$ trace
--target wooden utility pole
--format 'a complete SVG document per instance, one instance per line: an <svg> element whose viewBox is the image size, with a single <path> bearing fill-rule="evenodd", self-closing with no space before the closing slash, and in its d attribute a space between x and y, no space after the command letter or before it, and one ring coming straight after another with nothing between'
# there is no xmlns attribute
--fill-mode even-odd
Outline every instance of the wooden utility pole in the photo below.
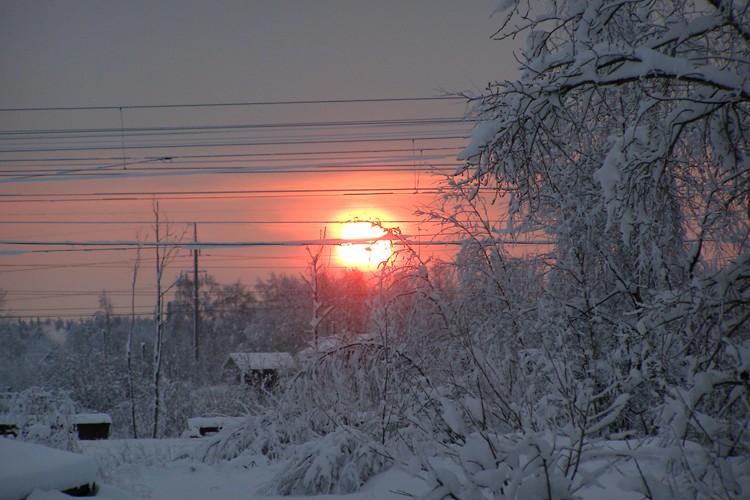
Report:
<svg viewBox="0 0 750 500"><path fill-rule="evenodd" d="M200 320L199 311L199 282L198 259L199 251L197 245L197 223L194 223L194 241L196 244L193 249L194 279L193 295L194 309L193 325L194 335L194 351L195 361L199 362L199 324Z"/></svg>

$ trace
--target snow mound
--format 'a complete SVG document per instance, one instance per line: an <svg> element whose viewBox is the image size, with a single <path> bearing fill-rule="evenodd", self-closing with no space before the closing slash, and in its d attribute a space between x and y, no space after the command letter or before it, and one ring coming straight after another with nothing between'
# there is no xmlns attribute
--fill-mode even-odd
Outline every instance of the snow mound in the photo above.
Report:
<svg viewBox="0 0 750 500"><path fill-rule="evenodd" d="M54 490L63 491L87 485L94 485L97 472L97 464L92 458L74 453L46 447L41 445L0 438L0 474L0 499L16 499L25 498L36 490Z"/></svg>

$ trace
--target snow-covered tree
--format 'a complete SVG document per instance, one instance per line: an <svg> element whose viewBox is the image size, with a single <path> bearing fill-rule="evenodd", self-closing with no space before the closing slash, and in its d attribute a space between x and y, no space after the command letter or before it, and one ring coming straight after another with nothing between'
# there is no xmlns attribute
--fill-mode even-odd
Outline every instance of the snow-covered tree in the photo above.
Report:
<svg viewBox="0 0 750 500"><path fill-rule="evenodd" d="M163 403L162 382L163 353L166 317L164 309L166 301L166 295L172 287L163 282L165 273L169 264L176 258L178 247L165 245L164 242L181 240L185 235L186 229L179 236L174 233L173 229L160 210L158 200L153 207L154 218L154 240L156 297L154 316L155 331L153 357L153 377L152 381L153 399L152 409L153 413L152 430L152 438L158 438L160 431L160 418Z"/></svg>
<svg viewBox="0 0 750 500"><path fill-rule="evenodd" d="M557 1L546 6L530 1L508 0L498 6L503 25L495 36L500 40L526 35L527 44L518 56L522 71L519 80L494 83L484 95L470 96L477 125L471 142L461 156L466 165L450 178L448 204L431 214L461 230L467 239L462 254L474 284L483 282L497 312L478 313L473 342L494 330L504 346L499 365L516 374L489 384L500 420L522 431L552 427L582 448L588 439L624 432L695 440L706 445L718 465L698 479L687 472L673 476L675 491L694 492L708 484L736 493L734 482L722 472L721 457L748 452L748 354L750 347L750 14L747 2L635 0ZM517 303L520 268L502 242L544 237L553 243L540 247L542 260L524 260L533 302ZM497 363L487 363L485 348L472 364L486 381ZM505 222L498 226L483 208L490 201L508 211ZM523 391L515 392L507 381L525 376Z"/></svg>
<svg viewBox="0 0 750 500"><path fill-rule="evenodd" d="M312 313L308 325L307 332L308 336L307 341L315 350L319 349L320 324L333 309L333 306L323 304L323 297L325 277L327 270L327 265L322 260L324 247L320 246L316 249L306 248L309 257L308 264L308 275L304 277L306 283L312 300ZM325 233L322 233L321 239L325 237Z"/></svg>
<svg viewBox="0 0 750 500"><path fill-rule="evenodd" d="M14 431L16 439L43 444L53 447L68 450L78 450L78 441L76 433L74 416L76 409L75 404L66 392L58 390L49 391L36 387L31 387L18 393L4 394L2 400L2 410L5 418L17 425Z"/></svg>
<svg viewBox="0 0 750 500"><path fill-rule="evenodd" d="M244 334L244 348L249 351L285 351L294 352L302 348L305 344L304 333L310 318L310 306L309 289L304 280L300 277L284 274L271 273L266 279L259 279L256 283L254 288L258 299L257 310Z"/></svg>

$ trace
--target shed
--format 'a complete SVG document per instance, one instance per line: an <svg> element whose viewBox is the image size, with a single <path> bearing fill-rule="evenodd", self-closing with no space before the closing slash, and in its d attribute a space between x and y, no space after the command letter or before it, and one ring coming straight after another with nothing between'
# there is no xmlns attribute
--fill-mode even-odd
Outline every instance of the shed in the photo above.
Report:
<svg viewBox="0 0 750 500"><path fill-rule="evenodd" d="M100 413L87 413L85 414L78 414L74 415L74 421L77 431L79 440L89 440L108 439L112 422L111 418L108 414Z"/></svg>
<svg viewBox="0 0 750 500"><path fill-rule="evenodd" d="M258 352L254 353L231 353L222 367L222 377L225 382L239 384L244 383L254 387L268 389L273 387L278 382L279 376L292 370L295 364L291 354L284 352Z"/></svg>
<svg viewBox="0 0 750 500"><path fill-rule="evenodd" d="M194 417L188 419L188 426L187 437L200 437L209 436L218 433L225 427L236 425L246 420L245 418L241 417Z"/></svg>
<svg viewBox="0 0 750 500"><path fill-rule="evenodd" d="M7 437L16 437L18 434L18 424L16 420L13 416L6 414L0 414L0 436Z"/></svg>

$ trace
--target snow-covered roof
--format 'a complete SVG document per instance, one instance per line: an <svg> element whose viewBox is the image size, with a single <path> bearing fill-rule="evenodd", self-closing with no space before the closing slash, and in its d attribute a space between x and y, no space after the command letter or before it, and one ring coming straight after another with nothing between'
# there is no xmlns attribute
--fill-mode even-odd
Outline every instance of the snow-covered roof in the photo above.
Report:
<svg viewBox="0 0 750 500"><path fill-rule="evenodd" d="M214 427L221 428L237 424L247 420L245 417L224 417L219 416L215 417L196 417L188 418L188 429L198 429L202 427Z"/></svg>
<svg viewBox="0 0 750 500"><path fill-rule="evenodd" d="M285 352L263 352L261 353L234 353L230 354L227 364L230 360L244 373L256 370L281 370L294 368L294 360L290 354Z"/></svg>
<svg viewBox="0 0 750 500"><path fill-rule="evenodd" d="M95 424L106 423L111 424L112 422L110 415L103 413L86 413L84 414L78 414L74 415L74 420L75 424Z"/></svg>
<svg viewBox="0 0 750 500"><path fill-rule="evenodd" d="M106 423L111 424L112 422L110 415L103 413L83 413L71 415L70 416L74 424L93 424ZM0 414L0 425L20 425L25 421L29 418L21 415L13 414Z"/></svg>

